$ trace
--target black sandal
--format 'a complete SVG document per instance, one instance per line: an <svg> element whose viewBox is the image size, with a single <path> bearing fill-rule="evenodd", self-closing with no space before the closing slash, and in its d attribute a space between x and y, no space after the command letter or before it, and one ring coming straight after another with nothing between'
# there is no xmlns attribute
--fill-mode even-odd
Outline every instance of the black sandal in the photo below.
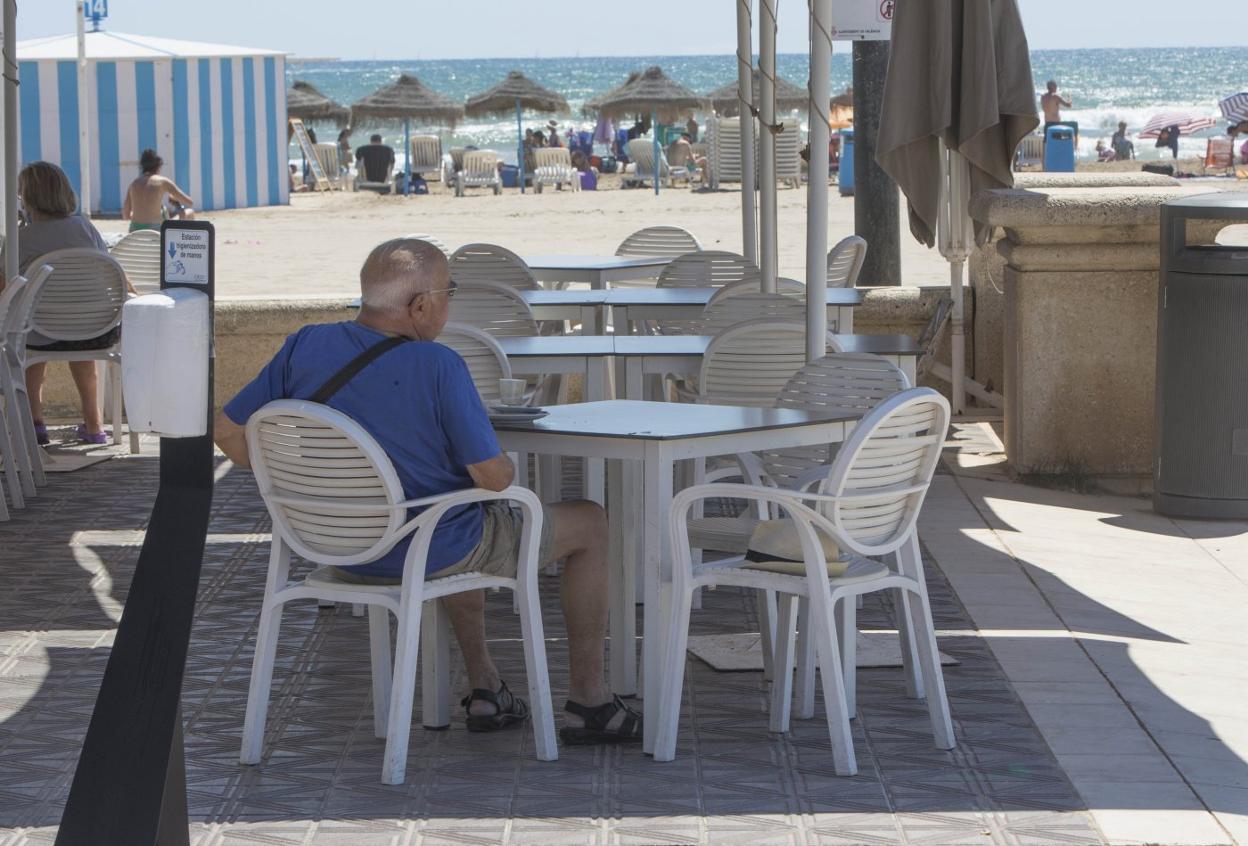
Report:
<svg viewBox="0 0 1248 846"><path fill-rule="evenodd" d="M511 693L504 682L500 682L500 688L496 692L485 689L473 689L470 694L461 700L461 705L467 710L466 723L469 732L489 732L503 729L522 722L529 717L529 707L525 701ZM469 709L474 701L483 701L493 705L496 709L494 714L473 715Z"/></svg>
<svg viewBox="0 0 1248 846"><path fill-rule="evenodd" d="M563 710L584 720L584 725L579 727L565 726L560 729L560 740L567 745L592 745L642 742L643 736L643 720L642 715L622 701L618 695L613 695L612 701L596 707L590 707L568 700ZM623 713L622 717L617 720L617 715Z"/></svg>

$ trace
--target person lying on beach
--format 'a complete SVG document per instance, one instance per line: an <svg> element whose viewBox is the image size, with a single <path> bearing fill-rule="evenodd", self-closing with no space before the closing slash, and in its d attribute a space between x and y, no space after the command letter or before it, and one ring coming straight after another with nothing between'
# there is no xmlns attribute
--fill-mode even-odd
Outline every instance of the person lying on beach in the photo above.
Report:
<svg viewBox="0 0 1248 846"><path fill-rule="evenodd" d="M448 319L455 288L445 254L427 241L402 238L384 242L369 254L360 272L362 305L355 321L309 325L290 336L272 361L215 417L214 440L238 467L250 467L245 424L256 411L274 399L311 397L322 384L365 350L396 336L407 340L371 362L327 401L330 406L354 419L375 438L393 462L407 497L414 499L475 487L500 492L512 485L515 467L500 446L465 361L453 350L436 342ZM564 560L560 595L567 625L570 683L561 736L564 744L637 743L642 739L642 717L611 692L603 676L608 607L607 522L602 507L581 499L544 507L538 554L543 564ZM524 525L521 512L504 501L467 505L443 518L433 533L425 574L431 581L467 572L515 577ZM469 731L493 731L522 723L530 713L527 703L508 689L491 658L486 640L483 590L453 594L440 600L464 655L471 692L463 701ZM375 562L332 571L336 579L355 584L400 584L409 543L405 540Z"/></svg>
<svg viewBox="0 0 1248 846"><path fill-rule="evenodd" d="M169 217L187 220L194 218L193 200L187 195L171 180L159 174L164 161L153 149L146 149L141 153L140 166L143 173L130 184L123 205L122 218L130 220L129 231L148 229L159 229L166 214L164 207L165 196L169 197L172 209Z"/></svg>
<svg viewBox="0 0 1248 846"><path fill-rule="evenodd" d="M694 155L689 133L682 133L682 135L670 144L667 152L668 162L671 167L685 166L691 170L696 167L700 174L706 174L707 161L706 157L698 157Z"/></svg>

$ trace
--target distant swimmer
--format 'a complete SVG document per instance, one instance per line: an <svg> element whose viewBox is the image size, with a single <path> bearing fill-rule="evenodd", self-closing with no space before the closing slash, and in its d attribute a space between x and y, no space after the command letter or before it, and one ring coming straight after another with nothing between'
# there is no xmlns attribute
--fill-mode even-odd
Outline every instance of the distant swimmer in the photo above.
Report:
<svg viewBox="0 0 1248 846"><path fill-rule="evenodd" d="M164 203L165 195L169 195L171 208L168 216L183 219L192 219L194 215L193 200L187 195L171 180L159 174L164 161L153 149L144 149L140 158L141 175L130 184L123 204L122 217L130 221L129 230L159 229L165 214Z"/></svg>

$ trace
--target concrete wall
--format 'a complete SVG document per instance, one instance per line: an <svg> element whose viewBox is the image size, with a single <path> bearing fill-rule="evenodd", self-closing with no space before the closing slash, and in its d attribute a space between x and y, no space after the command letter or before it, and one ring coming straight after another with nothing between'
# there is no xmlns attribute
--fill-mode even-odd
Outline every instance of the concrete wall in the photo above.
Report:
<svg viewBox="0 0 1248 846"><path fill-rule="evenodd" d="M245 385L276 352L286 337L304 325L355 319L356 310L349 307L350 297L303 298L241 298L218 301L215 315L216 356L215 369L215 397L219 406ZM918 288L881 287L864 289L864 303L855 311L855 332L871 334L907 334L917 338L929 320L940 298L948 295L948 288L937 286ZM44 393L46 419L79 419L78 397L64 365L50 366ZM948 340L938 358L948 362Z"/></svg>

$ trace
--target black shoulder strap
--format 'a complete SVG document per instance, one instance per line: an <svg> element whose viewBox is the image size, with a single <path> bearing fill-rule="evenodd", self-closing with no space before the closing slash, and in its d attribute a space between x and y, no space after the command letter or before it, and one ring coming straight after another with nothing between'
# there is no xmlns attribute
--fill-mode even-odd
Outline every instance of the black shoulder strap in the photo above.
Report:
<svg viewBox="0 0 1248 846"><path fill-rule="evenodd" d="M400 336L390 336L364 350L325 382L309 399L313 402L324 404L346 384L373 361L392 349L410 340Z"/></svg>

